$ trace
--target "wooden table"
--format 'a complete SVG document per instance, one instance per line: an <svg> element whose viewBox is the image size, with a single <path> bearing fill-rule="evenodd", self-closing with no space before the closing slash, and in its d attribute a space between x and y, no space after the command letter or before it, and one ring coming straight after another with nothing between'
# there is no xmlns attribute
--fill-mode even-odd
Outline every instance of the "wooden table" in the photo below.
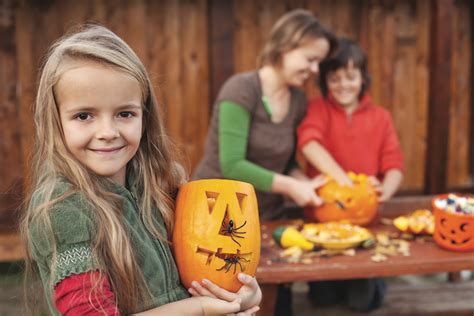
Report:
<svg viewBox="0 0 474 316"><path fill-rule="evenodd" d="M400 254L389 256L387 260L382 262L373 262L370 258L374 253L369 249L358 249L355 256L314 257L310 264L296 263L289 263L279 257L280 249L272 240L272 233L274 228L280 225L291 224L288 220L279 222L263 222L261 226L262 238L262 244L260 264L256 275L259 283L264 293L264 297L259 315L273 315L273 307L275 303L277 285L281 283L290 283L296 281L334 280L341 279L368 278L396 276L410 274L426 274L440 272L454 272L464 270L474 270L474 252L467 253L448 251L440 248L431 239L425 242L410 241L410 256L404 256ZM400 214L405 214L418 208L429 207L430 196L421 198L404 198L396 200L382 208L379 212L385 217L394 217ZM390 232L397 232L393 226L382 225L378 219L374 224L368 227L373 232L385 231Z"/></svg>

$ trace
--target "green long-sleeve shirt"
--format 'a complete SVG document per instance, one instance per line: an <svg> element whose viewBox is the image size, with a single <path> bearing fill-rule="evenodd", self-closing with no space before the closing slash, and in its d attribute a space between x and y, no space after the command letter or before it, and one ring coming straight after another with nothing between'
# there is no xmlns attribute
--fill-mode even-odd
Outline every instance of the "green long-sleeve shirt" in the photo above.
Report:
<svg viewBox="0 0 474 316"><path fill-rule="evenodd" d="M295 165L294 158L296 143L296 129L304 116L306 108L306 98L302 92L294 88L289 89L291 93L289 111L283 120L277 123L273 122L262 101L262 93L260 81L257 70L235 75L226 81L219 93L214 106L207 137L204 155L192 175L192 179L221 178L229 178L248 182L255 185L260 213L262 219L276 219L282 216L283 196L271 192L273 178L276 173L283 174Z"/></svg>

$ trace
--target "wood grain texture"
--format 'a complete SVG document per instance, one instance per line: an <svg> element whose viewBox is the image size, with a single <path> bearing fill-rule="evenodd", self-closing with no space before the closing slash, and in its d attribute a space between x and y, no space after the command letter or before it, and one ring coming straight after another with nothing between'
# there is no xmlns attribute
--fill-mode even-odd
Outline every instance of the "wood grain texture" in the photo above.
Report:
<svg viewBox="0 0 474 316"><path fill-rule="evenodd" d="M451 102L449 106L450 113L449 118L448 164L447 169L448 186L463 186L469 184L469 152L471 144L469 132L471 113L471 93L473 85L471 72L472 56L471 48L473 39L473 35L471 34L470 5L467 1L455 2L456 8L453 18L453 28L451 41L453 49L451 62L452 72L450 83L450 89L452 93Z"/></svg>
<svg viewBox="0 0 474 316"><path fill-rule="evenodd" d="M391 111L407 165L402 190L406 192L428 192L427 185L433 181L443 182L446 188L472 186L472 174L474 169L473 144L473 54L473 3L468 0L456 0L448 9L444 1L378 0L373 1L327 0L262 0L216 1L206 0L156 1L148 0L126 1L28 1L6 1L1 8L0 31L1 36L0 59L0 190L6 190L21 178L28 187L28 163L34 136L32 109L35 97L38 73L43 57L51 43L72 26L88 21L99 22L109 27L126 41L134 49L149 71L170 135L183 149L191 170L202 156L212 100L222 84L232 73L255 69L258 56L274 22L286 11L301 7L312 11L323 24L333 29L336 33L359 41L367 53L372 81L370 92L375 102ZM444 5L452 21L436 32L430 22L435 18L434 4ZM451 51L437 63L433 61L434 40ZM304 88L310 98L320 95L313 77ZM433 107L442 109L441 104L447 104L444 114L434 117ZM441 69L444 60L451 70L449 78ZM427 172L443 172L443 178L433 174L427 182ZM439 150L432 146L444 139ZM211 59L218 51L220 61ZM451 97L445 103L443 94ZM219 35L211 30L224 32Z"/></svg>
<svg viewBox="0 0 474 316"><path fill-rule="evenodd" d="M358 250L354 256L314 257L311 263L288 263L279 257L280 249L272 240L273 229L280 225L291 224L287 220L277 222L262 222L262 246L260 262L256 275L260 284L273 284L288 283L298 281L337 280L396 276L410 274L425 274L452 271L470 270L474 269L474 257L466 253L443 250L433 242L410 242L410 256L397 255L391 256L384 262L374 262L370 259L373 254L370 250ZM378 224L374 224L368 227L374 233L383 231L392 232L396 230L393 226L389 226Z"/></svg>
<svg viewBox="0 0 474 316"><path fill-rule="evenodd" d="M18 78L17 73L18 69L18 65L15 52L15 29L14 8L12 3L6 3L1 12L0 19L0 105L0 189L0 193L8 191L15 182L22 178L22 161L21 146L18 147L21 135L18 126L18 111L16 95L18 84ZM0 203L0 212L3 207Z"/></svg>
<svg viewBox="0 0 474 316"><path fill-rule="evenodd" d="M430 46L430 60L429 107L427 148L431 158L427 160L425 171L425 193L438 193L445 192L447 188L447 160L448 156L449 126L449 106L451 103L453 94L446 78L450 78L453 73L452 68L452 57L454 49L449 43L451 43L453 29L454 1L448 0L439 2L433 2L431 21L430 37L431 41Z"/></svg>

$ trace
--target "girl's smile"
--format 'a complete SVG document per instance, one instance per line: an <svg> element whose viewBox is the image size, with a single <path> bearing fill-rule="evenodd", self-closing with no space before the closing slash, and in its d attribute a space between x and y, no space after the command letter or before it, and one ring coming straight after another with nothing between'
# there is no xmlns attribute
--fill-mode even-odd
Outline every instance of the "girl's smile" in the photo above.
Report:
<svg viewBox="0 0 474 316"><path fill-rule="evenodd" d="M78 161L98 175L108 177L123 185L125 179L126 164L131 160L138 150L142 133L142 96L140 87L137 80L124 72L110 66L90 61L77 61L68 63L66 70L62 74L55 89L66 146L71 153Z"/></svg>

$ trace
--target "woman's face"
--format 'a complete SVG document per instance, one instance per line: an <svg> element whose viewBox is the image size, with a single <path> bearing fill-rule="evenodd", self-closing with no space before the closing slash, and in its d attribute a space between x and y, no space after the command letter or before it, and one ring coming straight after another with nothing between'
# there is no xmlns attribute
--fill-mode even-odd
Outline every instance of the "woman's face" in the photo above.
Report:
<svg viewBox="0 0 474 316"><path fill-rule="evenodd" d="M291 86L302 87L311 74L317 74L319 71L319 64L328 54L330 47L328 40L324 38L318 38L314 39L308 39L300 46L287 52L282 54L281 73L286 83Z"/></svg>
<svg viewBox="0 0 474 316"><path fill-rule="evenodd" d="M350 62L345 68L340 68L335 71L328 73L326 80L329 95L343 107L355 107L359 102L359 97L362 87L363 80L361 71Z"/></svg>

